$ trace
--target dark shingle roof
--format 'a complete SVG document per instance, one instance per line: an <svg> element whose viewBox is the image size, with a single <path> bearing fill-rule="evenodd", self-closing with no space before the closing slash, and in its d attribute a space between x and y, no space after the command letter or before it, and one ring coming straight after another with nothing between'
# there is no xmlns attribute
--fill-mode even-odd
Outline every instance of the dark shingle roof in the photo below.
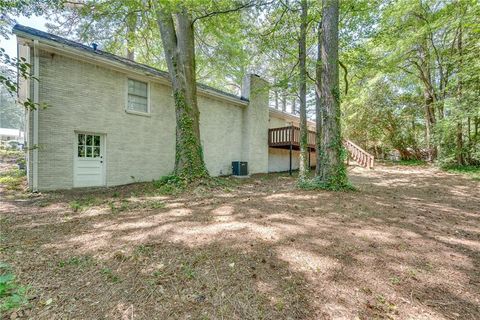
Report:
<svg viewBox="0 0 480 320"><path fill-rule="evenodd" d="M157 69L147 65L136 62L120 56L115 55L105 51L99 50L95 50L91 47L59 36L36 29L18 24L16 24L13 29L14 34L20 33L30 35L34 37L51 41L92 54L97 55L100 57L123 64L128 67L134 68L165 79L170 79L168 72ZM217 89L201 83L197 83L197 87L204 90L212 91L225 96L243 101L248 101L248 99Z"/></svg>

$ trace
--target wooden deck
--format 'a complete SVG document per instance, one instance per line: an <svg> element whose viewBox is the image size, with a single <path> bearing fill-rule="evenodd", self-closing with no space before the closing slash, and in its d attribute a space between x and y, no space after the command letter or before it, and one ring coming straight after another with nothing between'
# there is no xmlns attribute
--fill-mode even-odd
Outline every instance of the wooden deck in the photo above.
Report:
<svg viewBox="0 0 480 320"><path fill-rule="evenodd" d="M286 126L288 127L272 128L268 130L268 145L272 148L290 149L290 171L291 173L292 157L292 150L300 150L300 128L295 126ZM366 168L374 168L374 157L366 151L351 141L349 140L344 140L343 144L347 150L350 157L356 161L357 163ZM309 153L315 151L316 145L316 132L308 130L307 145Z"/></svg>
<svg viewBox="0 0 480 320"><path fill-rule="evenodd" d="M268 130L268 141L269 147L276 148L290 149L290 147L294 150L299 150L300 146L300 128L295 126L289 126L287 127L273 128ZM315 151L316 132L309 130L307 138L308 147L311 151Z"/></svg>

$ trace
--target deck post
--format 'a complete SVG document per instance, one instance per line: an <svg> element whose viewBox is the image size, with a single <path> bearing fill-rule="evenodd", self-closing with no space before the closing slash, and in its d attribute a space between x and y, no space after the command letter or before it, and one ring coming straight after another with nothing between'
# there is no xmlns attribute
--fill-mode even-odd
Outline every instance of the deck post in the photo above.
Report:
<svg viewBox="0 0 480 320"><path fill-rule="evenodd" d="M289 150L289 174L291 177L292 173L292 143L290 143Z"/></svg>
<svg viewBox="0 0 480 320"><path fill-rule="evenodd" d="M310 155L311 157L311 151L310 147L307 147L308 153L308 166L310 171L311 167L311 160Z"/></svg>
<svg viewBox="0 0 480 320"><path fill-rule="evenodd" d="M290 135L289 156L289 175L292 176L292 151L293 147L294 129L292 125Z"/></svg>

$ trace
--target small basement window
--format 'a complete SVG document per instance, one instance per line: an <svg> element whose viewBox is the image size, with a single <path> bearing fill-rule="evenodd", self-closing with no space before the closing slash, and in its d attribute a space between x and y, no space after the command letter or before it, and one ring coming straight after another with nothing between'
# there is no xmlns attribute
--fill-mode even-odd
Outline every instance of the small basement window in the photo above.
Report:
<svg viewBox="0 0 480 320"><path fill-rule="evenodd" d="M127 107L127 111L135 112L140 113L149 113L148 98L148 83L132 79L128 79L128 90Z"/></svg>

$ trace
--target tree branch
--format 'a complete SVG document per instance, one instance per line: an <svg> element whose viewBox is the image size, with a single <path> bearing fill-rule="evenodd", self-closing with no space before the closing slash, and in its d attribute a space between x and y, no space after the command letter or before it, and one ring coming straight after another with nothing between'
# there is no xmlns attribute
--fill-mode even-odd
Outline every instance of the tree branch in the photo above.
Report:
<svg viewBox="0 0 480 320"><path fill-rule="evenodd" d="M349 94L348 93L349 84L348 81L348 71L345 65L339 60L339 64L342 68L344 71L345 90L345 95Z"/></svg>
<svg viewBox="0 0 480 320"><path fill-rule="evenodd" d="M192 24L199 20L213 16L221 14L226 14L239 11L246 8L250 8L256 5L258 1L253 0L252 1L241 4L239 6L232 8L225 9L216 11L213 11L197 17L193 19Z"/></svg>

